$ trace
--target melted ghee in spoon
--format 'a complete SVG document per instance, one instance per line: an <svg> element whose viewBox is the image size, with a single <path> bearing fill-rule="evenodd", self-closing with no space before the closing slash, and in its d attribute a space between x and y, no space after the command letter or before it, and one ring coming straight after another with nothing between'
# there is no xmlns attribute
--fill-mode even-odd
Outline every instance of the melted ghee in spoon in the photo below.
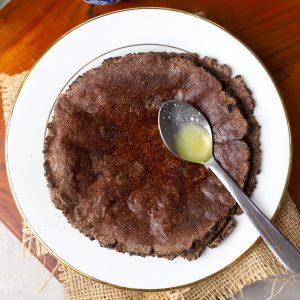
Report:
<svg viewBox="0 0 300 300"><path fill-rule="evenodd" d="M179 128L175 135L175 146L178 153L181 158L187 161L199 163L206 162L212 155L212 140L210 134L204 128L192 123L187 123Z"/></svg>

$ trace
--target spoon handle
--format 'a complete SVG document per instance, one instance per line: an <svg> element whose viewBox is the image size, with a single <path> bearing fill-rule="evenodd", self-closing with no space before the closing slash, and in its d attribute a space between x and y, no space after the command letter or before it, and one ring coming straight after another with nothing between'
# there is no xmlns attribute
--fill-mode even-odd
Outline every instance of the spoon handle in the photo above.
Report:
<svg viewBox="0 0 300 300"><path fill-rule="evenodd" d="M244 192L213 158L204 164L209 167L227 189L246 214L259 233L273 253L285 267L288 270L293 273L300 273L300 253L293 244L288 241L287 239L271 222Z"/></svg>

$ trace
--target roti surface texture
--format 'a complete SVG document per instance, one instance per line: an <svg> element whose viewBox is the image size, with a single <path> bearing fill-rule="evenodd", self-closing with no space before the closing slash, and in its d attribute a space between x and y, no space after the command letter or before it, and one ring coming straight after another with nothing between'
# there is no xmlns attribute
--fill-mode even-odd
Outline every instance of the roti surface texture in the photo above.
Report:
<svg viewBox="0 0 300 300"><path fill-rule="evenodd" d="M235 202L216 177L203 166L182 161L172 155L163 144L157 127L157 113L162 102L172 99L186 101L199 109L208 119L211 125L215 144L214 156L236 181L250 194L255 184L255 179L260 163L259 140L259 127L253 115L254 102L241 77L230 78L230 68L208 57L202 58L192 54L157 53L149 52L108 59L100 67L89 71L75 81L65 93L60 96L55 106L52 122L48 126L48 134L45 145L45 168L53 202L57 208L62 210L70 223L92 239L98 239L101 245L132 254L161 256L171 258L180 255L188 259L196 259L206 246L215 247L232 231L234 224L231 216L237 212Z"/></svg>

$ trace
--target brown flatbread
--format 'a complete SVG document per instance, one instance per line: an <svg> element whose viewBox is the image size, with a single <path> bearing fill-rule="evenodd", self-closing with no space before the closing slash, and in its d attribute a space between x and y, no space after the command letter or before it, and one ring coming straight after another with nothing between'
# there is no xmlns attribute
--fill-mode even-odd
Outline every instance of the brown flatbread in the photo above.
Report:
<svg viewBox="0 0 300 300"><path fill-rule="evenodd" d="M234 222L231 216L235 213L235 202L217 178L203 166L184 162L173 156L165 147L160 137L157 124L157 113L162 102L172 99L180 99L197 107L208 119L212 127L215 144L214 155L221 164L241 186L248 188L249 170L253 170L253 155L251 151L253 147L259 148L259 138L252 139L250 127L253 114L246 115L248 102L239 103L238 93L241 89L234 90L234 82L230 80L230 69L208 58L200 59L196 54L138 53L106 60L101 66L80 76L58 100L54 109L54 117L48 127L48 133L45 144L45 169L53 202L64 214L70 223L91 239L97 239L102 246L110 247L122 252L141 255L153 255L170 258L180 255L188 259L196 259L206 246L214 247L234 229Z"/></svg>

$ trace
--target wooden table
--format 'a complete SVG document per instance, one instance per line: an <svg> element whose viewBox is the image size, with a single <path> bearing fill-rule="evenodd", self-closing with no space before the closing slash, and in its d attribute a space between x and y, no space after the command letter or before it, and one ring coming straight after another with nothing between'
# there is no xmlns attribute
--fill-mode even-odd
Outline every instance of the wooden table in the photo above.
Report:
<svg viewBox="0 0 300 300"><path fill-rule="evenodd" d="M158 6L163 7L172 7L194 13L204 12L208 18L223 26L236 35L255 51L265 64L273 76L282 94L288 113L292 131L293 141L293 167L289 187L289 191L300 209L300 185L297 181L300 177L300 72L300 1L284 0L261 1L237 0L171 0L146 0L124 1L118 4L102 7L97 7L89 5L80 0L13 0L0 11L0 72L14 74L29 69L47 47L68 30L84 21L101 14L115 10L131 7ZM22 221L15 205L8 185L5 168L4 149L4 143L5 131L1 106L0 112L0 220L21 240ZM56 262L50 260L47 264L50 270Z"/></svg>

